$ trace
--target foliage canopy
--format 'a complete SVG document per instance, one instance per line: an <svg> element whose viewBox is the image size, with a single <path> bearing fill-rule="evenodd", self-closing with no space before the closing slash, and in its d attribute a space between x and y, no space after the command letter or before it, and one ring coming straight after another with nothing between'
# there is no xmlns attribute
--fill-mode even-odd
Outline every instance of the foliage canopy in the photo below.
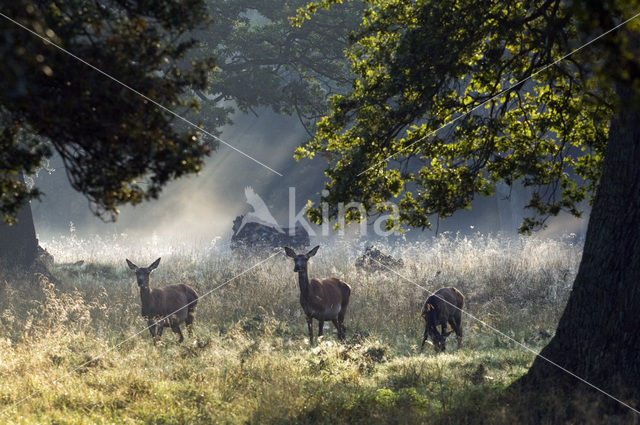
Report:
<svg viewBox="0 0 640 425"><path fill-rule="evenodd" d="M520 230L527 232L544 223L547 217L565 211L579 217L584 201L593 195L599 180L610 120L616 106L613 80L624 77L623 55L612 60L629 42L621 30L570 56L564 56L637 12L629 2L566 2L558 0L516 0L504 2L460 0L452 2L397 0L369 0L361 28L347 53L355 79L348 93L333 96L330 114L320 120L315 137L296 151L297 158L312 157L319 152L330 158L324 201L333 206L324 218L319 208L309 210L315 221L336 217L338 202L361 201L369 213L389 211L388 201L398 198L399 213L386 222L390 226L431 227L432 216L445 217L462 208L468 208L475 195L492 195L498 182L530 188L531 198L527 205L534 213L523 222ZM351 211L346 219L361 219L359 211ZM327 6L338 1L328 0L314 4ZM637 20L626 25L637 28Z"/></svg>
<svg viewBox="0 0 640 425"><path fill-rule="evenodd" d="M3 17L0 21L0 121L0 209L6 221L12 221L23 203L40 195L38 188L28 188L15 177L20 174L31 174L55 151L62 157L71 186L88 197L95 212L105 218L114 218L119 204L135 204L158 195L162 187L171 179L198 171L211 147L201 141L193 131L182 131L172 123L171 115ZM213 65L211 59L189 60L188 53L196 43L187 34L207 21L206 7L202 0L184 0L128 2L120 1L95 2L86 0L57 1L19 0L3 4L2 13L168 108L183 111L196 106L185 94L187 88L204 88Z"/></svg>

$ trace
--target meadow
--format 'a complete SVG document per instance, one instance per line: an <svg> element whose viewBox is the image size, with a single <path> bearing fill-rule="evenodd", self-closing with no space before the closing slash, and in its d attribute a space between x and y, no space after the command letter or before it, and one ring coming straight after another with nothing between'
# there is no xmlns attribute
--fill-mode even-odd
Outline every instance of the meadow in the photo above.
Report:
<svg viewBox="0 0 640 425"><path fill-rule="evenodd" d="M51 277L0 276L0 422L20 424L51 423L59 424L358 423L516 423L508 406L500 401L506 387L525 373L535 356L519 343L537 352L549 339L566 302L580 261L581 243L572 235L551 239L476 235L468 237L446 234L418 243L404 242L380 247L406 263L396 272L364 272L353 265L365 246L361 241L339 241L323 246L310 263L310 277L339 276L352 286L351 302L346 316L347 339L338 343L333 325L327 323L325 334L315 347L309 347L305 319L299 303L299 291L292 261L282 254L254 256L232 253L219 241L165 241L152 237L144 241L127 235L81 239L73 234L42 242L55 259ZM151 287L185 282L205 296L198 301L194 335L179 346L168 328L159 344L154 346L140 312L140 301L134 274L125 266L125 257L144 267L161 255L160 267L151 274ZM419 351L424 324L419 312L429 292L445 286L456 286L466 297L465 310L475 318L463 315L464 347L458 352L453 336L448 339L447 354L436 355L430 345ZM504 332L500 335L485 324Z"/></svg>

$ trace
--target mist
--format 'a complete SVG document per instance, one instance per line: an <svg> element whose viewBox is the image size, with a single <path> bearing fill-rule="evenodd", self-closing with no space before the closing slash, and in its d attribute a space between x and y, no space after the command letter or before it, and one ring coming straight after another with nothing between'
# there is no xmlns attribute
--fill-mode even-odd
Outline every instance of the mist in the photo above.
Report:
<svg viewBox="0 0 640 425"><path fill-rule="evenodd" d="M264 109L258 116L235 116L234 124L224 128L221 138L230 144L284 175L279 176L248 158L221 144L210 156L200 174L186 177L170 182L157 199L134 206L123 206L116 222L104 222L92 214L85 198L69 186L60 158L53 158L50 165L56 170L50 174L43 170L34 178L34 182L45 194L40 201L32 201L32 207L36 229L41 238L48 238L68 232L71 224L78 235L87 236L98 234L122 233L143 235L152 234L168 238L176 237L205 239L230 234L233 219L248 210L244 194L245 187L250 186L261 196L279 222L288 220L289 185L297 188L299 209L321 189L323 160L298 162L293 159L293 150L305 140L307 133L295 118L278 115Z"/></svg>
<svg viewBox="0 0 640 425"><path fill-rule="evenodd" d="M50 165L56 170L50 174L44 170L34 177L34 182L45 194L42 199L31 203L37 233L40 240L49 240L72 232L81 237L90 238L97 235L127 235L139 238L153 237L168 241L183 241L206 242L216 239L226 244L231 237L234 218L251 210L245 199L244 190L248 185L263 199L274 217L282 227L289 227L289 187L295 188L295 216L309 200L317 202L325 179L323 172L327 164L322 157L298 162L293 159L293 151L309 137L296 117L284 116L265 109L258 111L258 116L237 114L233 119L234 123L224 128L220 138L282 174L282 177L222 144L209 157L201 173L170 182L158 199L135 206L123 206L116 222L104 222L92 214L85 198L70 187L60 158L53 158ZM494 196L474 199L471 210L458 211L452 217L434 222L431 230L409 229L402 235L403 240L423 240L442 232L466 235L478 233L501 233L515 235L523 217L530 213L523 208L528 199L529 192L523 188L510 189L505 185L499 185ZM588 211L579 219L565 214L548 219L546 228L539 231L538 236L550 237L572 233L583 235L588 221ZM357 223L344 232L332 232L328 237L361 237ZM364 239L377 239L371 225ZM320 227L311 225L314 233L321 235Z"/></svg>

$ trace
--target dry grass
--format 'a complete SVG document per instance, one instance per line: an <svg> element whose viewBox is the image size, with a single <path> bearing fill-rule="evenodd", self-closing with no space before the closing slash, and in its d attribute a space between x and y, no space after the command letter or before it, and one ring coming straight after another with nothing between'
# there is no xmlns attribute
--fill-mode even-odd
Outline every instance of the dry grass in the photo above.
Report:
<svg viewBox="0 0 640 425"><path fill-rule="evenodd" d="M318 346L309 349L296 279L289 259L279 254L199 301L196 319L196 339L177 346L170 332L165 332L162 345L153 346L147 331L112 349L144 327L135 280L123 261L126 256L141 266L163 256L159 269L151 277L152 286L181 282L192 285L201 294L243 272L261 259L230 254L215 242L165 244L157 240L139 241L122 235L114 239L79 240L72 235L46 244L58 262L52 271L61 284L55 286L44 279L30 283L20 278L0 278L0 377L0 422L13 423L339 423L477 423L477 409L483 409L494 422L511 423L498 399L503 389L525 372L534 356L468 317L463 317L465 349L441 356L417 351L424 325L418 314L428 294L417 285L433 290L443 286L456 286L467 296L466 311L537 350L546 342L540 331L552 331L566 301L579 262L580 246L571 239L548 240L489 237L457 238L447 235L425 242L384 248L404 261L403 278L390 272L366 274L353 267L362 246L345 242L322 248L310 263L311 276L338 276L352 285L352 297L346 319L347 343L337 344L332 327ZM82 267L64 264L84 259ZM92 360L109 349L105 356Z"/></svg>

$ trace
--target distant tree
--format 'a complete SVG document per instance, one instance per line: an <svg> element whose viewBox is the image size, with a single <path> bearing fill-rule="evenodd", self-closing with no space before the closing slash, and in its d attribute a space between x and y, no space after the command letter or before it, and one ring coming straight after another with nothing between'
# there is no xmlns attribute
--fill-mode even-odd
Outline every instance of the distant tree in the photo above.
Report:
<svg viewBox="0 0 640 425"><path fill-rule="evenodd" d="M29 208L28 201L41 195L36 187L28 188L19 176L31 174L56 151L62 157L71 186L87 197L94 212L105 219L114 219L121 204L135 204L157 196L168 181L200 170L211 147L200 139L194 130L187 131L173 123L171 115L127 89L5 18L0 16L0 210L3 220L13 224L20 208ZM184 113L197 107L197 103L186 94L188 89L204 89L213 66L212 59L189 60L188 55L196 43L188 34L207 21L206 5L203 0L171 0L159 2L99 1L77 0L63 1L15 0L2 5L2 13L168 108Z"/></svg>
<svg viewBox="0 0 640 425"><path fill-rule="evenodd" d="M385 201L399 199L400 214L388 224L430 227L430 216L447 216L461 208L467 208L474 196L493 193L496 182L521 183L534 189L528 205L536 213L524 222L521 231L529 231L563 210L579 216L581 202L595 194L581 266L565 311L554 337L541 354L607 392L626 397L640 396L640 314L640 121L640 21L636 19L568 58L563 56L639 12L640 2L627 0L585 1L540 0L506 1L463 0L454 2L398 0L370 0L361 29L347 53L355 78L349 93L333 96L331 112L319 122L315 138L297 151L298 159L320 153L330 158L326 201L332 207L325 218L319 208L310 212L317 221L336 218L338 202L361 201L371 214ZM538 357L521 383L565 385L569 388L587 388L570 375ZM328 5L337 1L327 0L320 4ZM352 219L361 218L353 211Z"/></svg>
<svg viewBox="0 0 640 425"><path fill-rule="evenodd" d="M292 20L298 8L305 6L307 0L207 0L213 24L204 31L196 34L204 41L201 51L216 56L217 66L209 78L210 86L206 91L196 91L208 121L213 129L229 122L229 113L235 108L245 113L255 112L257 107L270 107L277 113L298 116L309 132L313 131L313 124L328 111L328 99L330 95L346 91L351 78L344 52L348 45L350 34L359 28L365 3L359 0L339 5L331 9L319 12L301 25L294 25Z"/></svg>

